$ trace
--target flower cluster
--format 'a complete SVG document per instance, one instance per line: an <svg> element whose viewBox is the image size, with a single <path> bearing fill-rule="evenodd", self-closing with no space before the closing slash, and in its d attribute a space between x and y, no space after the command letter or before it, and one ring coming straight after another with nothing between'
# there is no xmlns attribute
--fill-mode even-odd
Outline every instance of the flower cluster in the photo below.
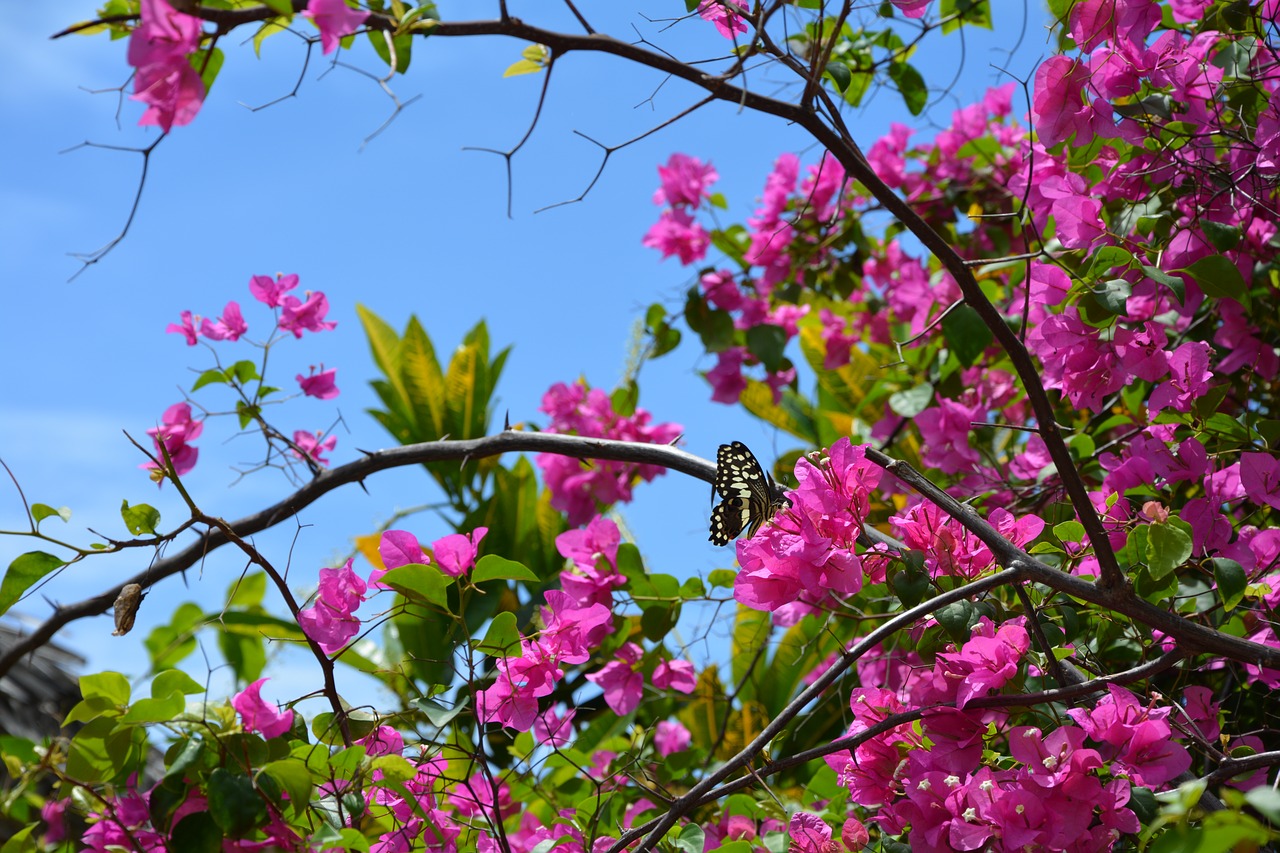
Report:
<svg viewBox="0 0 1280 853"><path fill-rule="evenodd" d="M544 394L540 410L551 417L546 432L571 433L587 437L670 445L683 433L683 427L676 423L652 423L651 415L640 407L627 416L618 413L608 395L580 381L572 385L557 383ZM568 457L551 454L540 454L536 461L552 494L552 506L568 514L569 525L578 526L592 518L600 508L631 500L633 486L640 481L647 482L666 472L664 467L597 460L588 465Z"/></svg>
<svg viewBox="0 0 1280 853"><path fill-rule="evenodd" d="M904 833L913 850L1028 849L1086 851L1111 849L1120 835L1139 831L1139 822L1128 805L1131 786L1160 789L1189 767L1191 758L1166 721L1172 709L1142 705L1130 691L1110 684L1107 695L1090 708L1069 709L1072 722L1045 733L1038 727L1010 724L1007 711L968 709L973 700L1003 687L1018 676L1031 641L1020 617L998 627L983 617L965 644L939 655L931 671L914 666L897 688L856 688L850 702L855 719L847 734L857 735L912 707L947 703L955 707L924 711L918 729L907 721L827 759L856 803L874 809L874 818L888 834ZM1004 756L991 750L1004 743Z"/></svg>
<svg viewBox="0 0 1280 853"><path fill-rule="evenodd" d="M327 320L329 305L324 292L307 292L302 300L289 292L299 285L297 274L275 276L257 275L250 277L249 290L255 299L278 312L275 328L300 339L304 331L321 332L335 329L336 322ZM216 321L201 317L188 310L180 312L180 322L168 324L166 333L181 335L188 346L194 346L201 340L238 342L249 330L239 302L229 301ZM179 476L194 468L198 452L186 443L200 434L203 421L192 421L190 406L184 403L173 406L165 413L162 426L148 431L156 442L158 456L162 437ZM323 454L335 448L337 437L319 432L295 430L288 453L298 459L310 459L321 466L329 463ZM300 373L295 377L302 395L321 400L335 399L340 393L336 381L336 368L312 365L306 377ZM275 390L264 386L251 362L240 362L228 371L210 371L196 385L196 390L208 381L241 384L257 378L259 384L249 409ZM265 343L255 345L265 350L274 345L275 335ZM148 462L143 468L158 470L159 466Z"/></svg>
<svg viewBox="0 0 1280 853"><path fill-rule="evenodd" d="M349 640L359 632L362 623L353 613L366 598L367 584L352 568L352 559L348 559L341 568L321 568L319 575L319 586L314 604L298 612L298 622L307 636L318 644L326 654L332 654L343 648Z"/></svg>
<svg viewBox="0 0 1280 853"><path fill-rule="evenodd" d="M198 51L202 36L202 23L200 19L175 10L166 0L141 0L140 20L130 37L127 60L135 69L133 98L148 105L139 121L140 125L157 125L167 134L173 125L189 125L201 107L206 90L200 75L192 63L192 55Z"/></svg>

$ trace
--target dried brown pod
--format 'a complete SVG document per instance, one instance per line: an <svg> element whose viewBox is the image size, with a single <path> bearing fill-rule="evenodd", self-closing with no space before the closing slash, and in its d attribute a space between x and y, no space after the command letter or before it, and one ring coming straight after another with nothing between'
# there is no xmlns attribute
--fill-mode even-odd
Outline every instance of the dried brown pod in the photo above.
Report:
<svg viewBox="0 0 1280 853"><path fill-rule="evenodd" d="M133 627L139 606L144 596L141 585L135 583L131 583L123 586L114 603L114 611L115 629L112 636L121 636L127 634Z"/></svg>

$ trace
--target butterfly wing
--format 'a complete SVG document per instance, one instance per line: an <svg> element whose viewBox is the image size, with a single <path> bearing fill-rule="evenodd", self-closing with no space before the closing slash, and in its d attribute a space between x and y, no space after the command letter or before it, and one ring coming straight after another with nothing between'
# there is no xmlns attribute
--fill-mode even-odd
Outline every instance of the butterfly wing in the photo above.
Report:
<svg viewBox="0 0 1280 853"><path fill-rule="evenodd" d="M768 479L751 451L741 442L736 441L729 444L721 445L717 453L717 465L714 488L724 500L713 509L711 518L710 541L723 546L746 530L749 537L755 534L764 521L771 517L772 503Z"/></svg>

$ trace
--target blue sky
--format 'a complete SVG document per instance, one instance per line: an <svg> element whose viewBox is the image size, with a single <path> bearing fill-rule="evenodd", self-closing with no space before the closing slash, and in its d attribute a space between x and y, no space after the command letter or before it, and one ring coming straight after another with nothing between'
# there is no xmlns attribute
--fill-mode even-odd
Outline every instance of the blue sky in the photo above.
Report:
<svg viewBox="0 0 1280 853"><path fill-rule="evenodd" d="M99 36L48 40L50 34L94 12L92 3L16 4L0 32L0 106L9 118L0 183L0 280L5 282L0 321L0 451L30 500L73 508L72 522L46 521L43 529L85 544L87 527L123 538L120 501L153 503L172 527L185 515L173 489L155 490L122 430L140 439L209 362L209 354L163 332L184 308L213 317L230 298L242 304L254 335L267 319L246 291L250 275L295 271L306 289L326 292L337 330L284 343L271 357L278 385L319 362L338 369L338 404L300 399L280 413L284 429L324 429L341 413L334 463L392 442L363 410L377 403L367 383L376 374L354 310L362 302L398 329L415 312L445 357L477 319L486 318L495 347L515 345L497 395L513 421L545 422L536 407L548 386L580 377L609 390L623 371L633 324L655 300L677 309L691 277L639 243L660 210L651 203L659 164L677 150L715 163L733 222L749 215L773 160L785 150L816 158L808 140L779 121L716 104L616 154L586 201L540 213L534 210L578 195L596 172L599 151L573 130L612 145L641 133L684 108L696 95L691 87L605 57L572 55L559 64L540 126L515 162L513 218L506 216L507 186L501 159L463 147L508 148L525 132L542 76L501 77L525 45L508 39L431 39L417 44L409 73L390 82L401 100L421 96L375 139L363 144L393 108L372 80L314 55L297 97L256 112L245 108L289 93L302 65L303 42L287 34L269 39L258 60L250 43L223 43L227 61L199 116L156 149L141 207L128 237L104 260L69 282L80 266L68 253L93 250L114 237L129 211L142 162L136 154L87 148L61 153L85 141L127 147L147 143L156 131L136 127L141 104L83 90L119 87L128 79L124 44ZM396 510L432 500L427 478L401 470L325 499L257 542L300 590ZM721 442L743 439L767 462L792 444L733 408L713 404L698 371L712 366L689 343L643 370L640 403L659 420L683 423L686 449L710 459ZM937 87L958 79L930 114L935 124L1006 78L993 64L1027 77L1048 48L1038 9L1024 26L1021 10L997 3L998 30L933 41L916 63ZM685 576L732 564L732 550L707 544L707 485L670 474L639 490L624 518L653 569ZM140 674L147 668L141 639L182 600L213 606L244 563L227 551L147 598L133 634L114 639L108 616L74 623L59 641L89 658L89 666ZM206 423L199 466L184 481L205 510L234 520L292 491L276 471L238 480L234 470L260 456L260 443L223 418ZM684 59L718 55L727 44L703 21L658 22L684 12L682 2L634 4L583 4L598 29L632 40L637 32ZM51 599L71 603L140 571L148 556L136 553L82 562L41 590ZM885 91L852 117L865 148L895 121L929 126L907 115L897 94ZM306 691L314 678L303 662L285 654L271 695L282 700ZM558 4L512 3L513 13L549 27L573 28ZM0 492L0 529L24 527L19 498L7 482ZM492 15L495 4L441 3L448 19ZM381 75L374 52L363 41L341 61ZM447 532L440 521L424 515L404 525L427 541ZM0 536L0 566L37 544ZM49 608L38 596L15 608L39 619Z"/></svg>

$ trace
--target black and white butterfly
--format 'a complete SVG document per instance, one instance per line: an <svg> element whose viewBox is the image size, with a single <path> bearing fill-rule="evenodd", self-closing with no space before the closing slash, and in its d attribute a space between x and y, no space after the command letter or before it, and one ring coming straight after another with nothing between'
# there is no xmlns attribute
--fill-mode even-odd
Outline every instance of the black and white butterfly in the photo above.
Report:
<svg viewBox="0 0 1280 853"><path fill-rule="evenodd" d="M717 545L725 545L745 531L748 538L755 535L761 525L772 517L778 509L787 505L786 499L774 497L774 481L764 471L752 452L741 442L735 441L718 448L714 489L723 500L712 510L709 541Z"/></svg>

